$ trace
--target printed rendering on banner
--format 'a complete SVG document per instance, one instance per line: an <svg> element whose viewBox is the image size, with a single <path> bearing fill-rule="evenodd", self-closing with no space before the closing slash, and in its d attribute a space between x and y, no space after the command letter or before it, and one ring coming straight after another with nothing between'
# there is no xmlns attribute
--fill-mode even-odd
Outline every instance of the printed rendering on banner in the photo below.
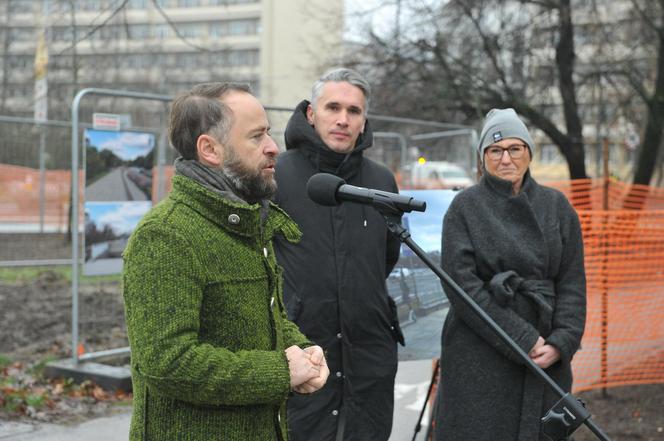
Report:
<svg viewBox="0 0 664 441"><path fill-rule="evenodd" d="M96 275L120 273L122 269L122 253L126 246L129 237L142 217L149 211L152 205L150 201L139 201L133 202L121 201L113 202L85 202L84 206L85 216L85 262L83 270L85 275Z"/></svg>
<svg viewBox="0 0 664 441"><path fill-rule="evenodd" d="M105 131L88 129L84 131L86 163L86 178L85 201L152 201L152 193L155 135L148 133L120 131Z"/></svg>

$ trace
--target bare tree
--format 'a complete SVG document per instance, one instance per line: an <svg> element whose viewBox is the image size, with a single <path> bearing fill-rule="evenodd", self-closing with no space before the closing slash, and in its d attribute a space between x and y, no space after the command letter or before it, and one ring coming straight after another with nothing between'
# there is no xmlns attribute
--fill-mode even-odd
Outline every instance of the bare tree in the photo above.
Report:
<svg viewBox="0 0 664 441"><path fill-rule="evenodd" d="M643 139L640 149L633 182L637 184L649 184L654 172L661 146L664 129L664 0L631 0L635 12L646 31L640 34L647 37L637 40L653 51L655 63L654 75L650 78L646 76L632 64L624 63L626 69L624 73L633 89L646 105L647 116Z"/></svg>
<svg viewBox="0 0 664 441"><path fill-rule="evenodd" d="M623 50L618 58L606 58L603 54L611 43L595 35L592 41L584 41L588 29L613 30L626 26L625 19L597 14L598 5L608 9L619 4L631 6L642 14L632 13L633 25L642 27L641 21L651 17L648 25L656 36L649 41L661 41L664 30L661 11L664 0L634 0L606 2L571 0L451 0L442 6L431 6L433 2L401 0L414 18L405 29L387 36L370 33L367 44L352 51L349 61L370 74L376 86L376 106L409 116L415 108L422 117L451 119L474 123L493 107L513 107L544 133L559 149L566 161L571 179L586 177L583 129L599 119L599 101L606 102L622 95L623 101L607 103L611 109L622 108L622 113L639 127L645 123L631 117L641 106L635 105L629 85L619 84L608 72L623 64L622 72L630 72L630 83L638 84L651 113L639 160L635 180L649 181L660 141L664 111L660 97L664 96L664 74L653 81L642 64L633 64L632 52ZM598 87L613 86L615 94L596 97L591 93L600 77L605 79ZM578 35L577 17L582 18L584 35ZM662 89L650 87L651 82L662 83Z"/></svg>

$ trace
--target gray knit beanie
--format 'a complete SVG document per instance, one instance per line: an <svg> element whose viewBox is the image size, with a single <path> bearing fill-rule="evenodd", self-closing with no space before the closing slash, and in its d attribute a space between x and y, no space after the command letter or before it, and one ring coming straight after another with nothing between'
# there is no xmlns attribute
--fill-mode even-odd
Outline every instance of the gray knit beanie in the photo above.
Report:
<svg viewBox="0 0 664 441"><path fill-rule="evenodd" d="M481 162L484 163L484 152L487 147L506 138L518 138L525 142L529 149L532 158L532 147L534 143L528 131L527 127L512 108L504 109L493 109L488 112L480 135L478 150Z"/></svg>

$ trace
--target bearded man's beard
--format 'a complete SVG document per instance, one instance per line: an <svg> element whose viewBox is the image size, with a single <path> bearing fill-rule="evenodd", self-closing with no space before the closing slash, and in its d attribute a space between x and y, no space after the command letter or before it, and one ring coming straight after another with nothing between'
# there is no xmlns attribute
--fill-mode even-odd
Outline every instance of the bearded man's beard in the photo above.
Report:
<svg viewBox="0 0 664 441"><path fill-rule="evenodd" d="M223 173L231 180L239 197L251 204L270 198L276 193L277 185L272 175L264 176L262 173L263 168L269 164L269 160L262 161L259 166L252 170L243 165L240 159L236 154L233 148L229 146L226 152L226 158L223 163L222 168Z"/></svg>

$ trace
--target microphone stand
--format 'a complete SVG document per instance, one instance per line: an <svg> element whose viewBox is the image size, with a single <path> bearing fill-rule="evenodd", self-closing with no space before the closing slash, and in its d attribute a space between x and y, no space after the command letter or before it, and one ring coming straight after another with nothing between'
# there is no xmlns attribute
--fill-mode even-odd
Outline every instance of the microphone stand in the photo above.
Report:
<svg viewBox="0 0 664 441"><path fill-rule="evenodd" d="M610 441L609 437L591 420L590 412L585 408L585 404L570 393L565 392L548 374L535 363L530 358L494 320L447 274L439 267L429 257L412 239L408 230L402 226L401 221L403 211L399 209L387 198L376 197L373 202L373 207L385 218L389 231L396 235L402 243L406 244L441 280L454 291L456 295L482 319L500 338L506 344L521 358L524 363L537 377L551 388L561 398L547 413L541 420L543 433L550 441L569 441L572 433L584 423L600 441Z"/></svg>

